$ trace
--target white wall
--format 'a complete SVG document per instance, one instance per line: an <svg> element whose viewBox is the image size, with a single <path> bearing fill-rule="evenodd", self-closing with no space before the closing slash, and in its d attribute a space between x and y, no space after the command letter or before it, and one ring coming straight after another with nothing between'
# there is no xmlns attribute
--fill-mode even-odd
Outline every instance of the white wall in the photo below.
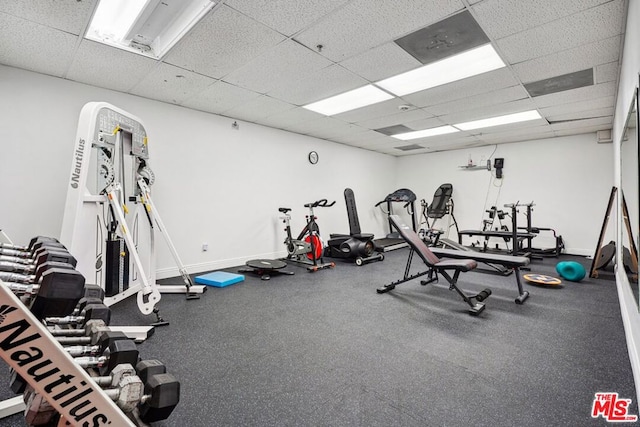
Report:
<svg viewBox="0 0 640 427"><path fill-rule="evenodd" d="M633 98L635 89L638 85L638 74L640 70L640 1L629 1L622 64L614 119L613 140L618 142L623 134L629 107ZM627 339L627 344L635 381L637 396L640 396L640 315L637 302L632 292L630 284L621 261L621 257L617 257L619 261L617 267L617 283L623 321ZM614 176L616 185L620 187L622 174L619 167L621 160L620 144L614 144L614 165L616 169ZM618 215L617 222L621 232L621 219ZM622 246L618 240L617 248L620 250Z"/></svg>
<svg viewBox="0 0 640 427"><path fill-rule="evenodd" d="M612 144L596 144L595 133L563 137L420 155L400 158L398 164L397 186L411 188L418 196L430 203L438 186L444 183L452 183L454 190L455 216L461 229L482 229L482 219L487 217L485 210L495 206L509 212L503 205L516 202L527 203L534 202L533 226L553 228L564 238L567 253L593 256L613 183ZM477 165L486 163L486 159L504 158L503 179L495 179L495 170L468 170L458 167L467 164L470 157ZM554 247L553 235L549 232L544 232L533 240L534 247ZM526 226L525 208L521 208L518 217L518 225ZM612 223L607 230L613 239L615 227ZM507 225L512 228L508 218Z"/></svg>
<svg viewBox="0 0 640 427"><path fill-rule="evenodd" d="M155 203L184 263L191 273L243 264L249 258L284 256L284 234L277 207L284 206L292 208L294 230L302 228L306 212L302 204L322 198L337 200L335 207L316 210L323 236L349 231L343 195L344 187L354 189L363 231L384 235L386 223L373 205L393 189L396 166L394 157L240 121L240 130L231 129L232 119L8 67L0 66L0 142L1 146L0 175L2 202L0 206L0 226L16 243L26 243L33 235L59 236L78 118L82 106L89 101L106 101L140 118L149 136L150 166L155 171L156 181L152 189ZM177 275L175 265L162 239L158 237L158 277ZM307 153L315 149L321 156L316 166L308 164ZM201 244L208 241L210 250L202 253Z"/></svg>

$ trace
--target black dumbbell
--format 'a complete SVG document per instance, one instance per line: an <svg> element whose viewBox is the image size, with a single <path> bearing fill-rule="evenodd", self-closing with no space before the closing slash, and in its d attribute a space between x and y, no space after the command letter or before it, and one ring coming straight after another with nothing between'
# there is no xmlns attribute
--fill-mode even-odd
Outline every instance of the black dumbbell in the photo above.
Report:
<svg viewBox="0 0 640 427"><path fill-rule="evenodd" d="M0 256L0 271L11 272L23 274L34 274L38 266L48 261L63 262L71 265L75 268L77 264L77 261L66 249L42 247L35 251L32 257L25 258L9 256Z"/></svg>
<svg viewBox="0 0 640 427"><path fill-rule="evenodd" d="M37 284L44 272L51 268L75 269L75 267L68 263L52 261L48 261L36 267L33 274L25 274L23 268L22 273L18 273L5 271L0 271L0 279L5 282L25 284Z"/></svg>
<svg viewBox="0 0 640 427"><path fill-rule="evenodd" d="M95 357L90 356L86 357L79 357L74 359L75 363L86 369L89 368L97 369L101 375L109 374L118 364L128 363L134 366L138 361L139 353L136 344L131 340L118 340L111 343L105 350L101 356Z"/></svg>
<svg viewBox="0 0 640 427"><path fill-rule="evenodd" d="M55 267L49 269L42 274L38 283L33 285L10 284L9 286L15 293L28 293L28 298L24 301L36 318L41 319L48 317L57 317L66 316L72 313L79 301L83 297L85 280L83 275L79 272L75 270Z"/></svg>
<svg viewBox="0 0 640 427"><path fill-rule="evenodd" d="M144 384L144 394L138 407L139 415L141 420L146 423L150 423L167 419L180 401L180 384L174 376L168 373L159 374L151 375Z"/></svg>
<svg viewBox="0 0 640 427"><path fill-rule="evenodd" d="M73 357L95 356L104 354L106 350L113 342L121 340L129 340L129 338L123 333L119 331L106 331L97 338L95 345L81 345L63 346L63 348L67 353ZM10 381L10 387L13 392L17 394L21 394L25 391L27 384L20 375L18 375L15 371L11 370Z"/></svg>
<svg viewBox="0 0 640 427"><path fill-rule="evenodd" d="M65 248L58 240L54 238L41 236L36 237L32 238L28 246L21 246L5 243L0 243L0 254L5 255L16 254L10 256L15 256L22 257L26 254L35 252L39 248L45 246L52 247Z"/></svg>
<svg viewBox="0 0 640 427"><path fill-rule="evenodd" d="M111 317L111 309L102 303L91 303L93 304L88 304L82 307L82 311L80 313L63 317L48 317L44 319L44 323L49 326L58 325L56 326L61 326L65 325L84 329L88 321L93 320L102 320L105 325L109 325Z"/></svg>

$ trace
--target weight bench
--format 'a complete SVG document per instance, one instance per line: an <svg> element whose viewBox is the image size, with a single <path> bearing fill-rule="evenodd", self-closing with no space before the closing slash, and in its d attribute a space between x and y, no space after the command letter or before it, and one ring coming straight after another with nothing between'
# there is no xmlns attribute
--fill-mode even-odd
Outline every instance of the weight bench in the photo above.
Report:
<svg viewBox="0 0 640 427"><path fill-rule="evenodd" d="M436 256L441 257L459 259L470 259L491 265L498 264L508 269L512 269L516 278L519 295L515 300L515 304L523 304L525 300L529 297L529 292L523 290L520 273L520 268L527 266L530 262L530 258L523 256L516 256L496 254L472 251L468 251L440 248L429 248Z"/></svg>
<svg viewBox="0 0 640 427"><path fill-rule="evenodd" d="M449 283L449 290L455 290L470 307L469 311L471 315L478 315L484 310L485 305L481 303L491 295L491 289L486 289L473 296L469 296L457 287L457 281L460 273L472 270L477 267L477 262L472 259L439 259L420 238L418 234L402 222L400 218L396 215L389 215L390 222L400 235L410 246L410 251L407 262L403 279L391 283L377 289L377 293L385 293L394 289L397 285L421 276L429 274L429 280L420 282L424 285L438 280L438 274L441 274ZM424 262L430 268L426 271L417 273L413 275L409 275L411 265L414 253L417 253Z"/></svg>

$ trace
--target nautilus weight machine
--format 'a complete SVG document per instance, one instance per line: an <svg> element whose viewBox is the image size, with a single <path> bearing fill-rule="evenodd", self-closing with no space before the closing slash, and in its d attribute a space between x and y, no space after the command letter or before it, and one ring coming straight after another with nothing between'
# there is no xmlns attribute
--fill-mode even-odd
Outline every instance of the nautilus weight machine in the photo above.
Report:
<svg viewBox="0 0 640 427"><path fill-rule="evenodd" d="M189 298L204 291L205 286L195 286L186 271L151 199L150 187L154 181L154 175L148 165L149 156L147 134L140 120L125 111L103 102L90 102L83 107L80 114L60 240L78 260L77 269L85 276L87 283L100 285L106 292L105 305L111 305L137 293L138 307L143 314L155 313L161 322L156 306L162 293L186 293ZM162 234L184 280L185 286L156 285L155 236L156 230Z"/></svg>

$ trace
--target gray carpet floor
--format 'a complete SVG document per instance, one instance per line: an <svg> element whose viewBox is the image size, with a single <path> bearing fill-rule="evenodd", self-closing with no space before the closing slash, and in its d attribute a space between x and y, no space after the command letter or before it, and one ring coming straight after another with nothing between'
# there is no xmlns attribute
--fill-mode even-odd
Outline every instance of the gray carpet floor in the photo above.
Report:
<svg viewBox="0 0 640 427"><path fill-rule="evenodd" d="M161 316L170 322L139 346L143 358L159 358L181 382L181 401L169 420L156 424L160 426L487 426L583 426L610 425L603 419L590 417L595 392L616 392L623 398L632 399L631 415L639 412L614 280L604 278L565 283L553 288L523 284L532 296L522 306L514 303L517 291L514 277L472 272L461 275L458 286L473 293L489 287L493 293L480 317L469 316L466 305L441 277L439 284L421 286L418 279L400 285L387 294L376 294L376 288L402 277L408 252L407 248L386 253L386 260L359 267L339 259L335 268L312 273L292 264L295 276L277 276L266 282L248 274L245 281L225 288L211 288L197 300L186 301L183 295L163 294L159 307ZM133 297L113 307L113 324L147 325L155 319L140 314ZM531 263L531 272L557 276L554 268L559 259L551 258ZM23 417L16 415L0 421L0 426L24 426ZM588 271L591 262L583 258L563 256L581 262ZM413 272L424 269L417 256L413 264ZM0 398L10 397L7 385ZM166 279L162 282L179 284L178 279Z"/></svg>

